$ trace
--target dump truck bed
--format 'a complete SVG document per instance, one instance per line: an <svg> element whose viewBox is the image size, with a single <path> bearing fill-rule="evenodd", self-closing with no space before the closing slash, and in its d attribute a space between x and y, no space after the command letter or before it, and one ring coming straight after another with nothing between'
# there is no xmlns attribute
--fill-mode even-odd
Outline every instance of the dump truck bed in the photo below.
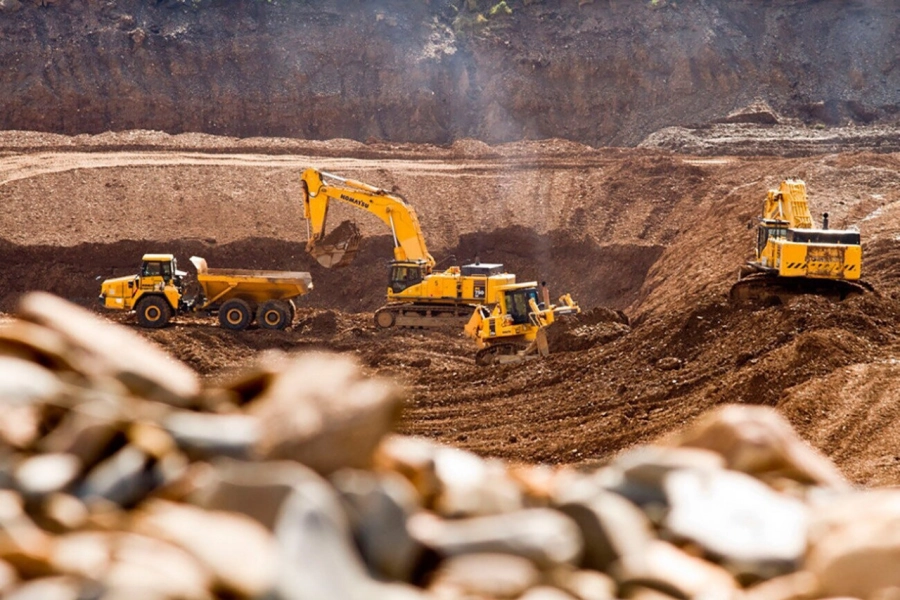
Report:
<svg viewBox="0 0 900 600"><path fill-rule="evenodd" d="M312 289L312 278L309 272L252 270L244 269L211 269L206 266L205 260L192 256L191 260L197 268L197 280L203 291L204 301L202 308L213 308L232 298L241 298L256 305L269 300L285 300L304 295Z"/></svg>

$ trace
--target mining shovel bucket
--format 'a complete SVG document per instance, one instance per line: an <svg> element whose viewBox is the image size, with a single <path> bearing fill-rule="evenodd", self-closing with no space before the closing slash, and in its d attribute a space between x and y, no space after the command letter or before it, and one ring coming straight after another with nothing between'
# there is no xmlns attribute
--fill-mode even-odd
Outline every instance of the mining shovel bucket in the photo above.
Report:
<svg viewBox="0 0 900 600"><path fill-rule="evenodd" d="M362 237L357 226L352 221L343 221L340 225L318 241L311 241L307 246L307 250L324 268L339 268L350 264L355 256Z"/></svg>

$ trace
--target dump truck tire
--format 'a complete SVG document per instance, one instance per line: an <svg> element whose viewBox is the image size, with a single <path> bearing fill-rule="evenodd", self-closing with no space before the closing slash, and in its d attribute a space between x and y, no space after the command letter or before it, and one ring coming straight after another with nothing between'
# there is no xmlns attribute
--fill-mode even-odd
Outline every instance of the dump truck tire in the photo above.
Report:
<svg viewBox="0 0 900 600"><path fill-rule="evenodd" d="M226 301L221 307L218 314L218 318L221 326L229 330L238 331L246 329L253 320L253 312L248 302L238 298Z"/></svg>
<svg viewBox="0 0 900 600"><path fill-rule="evenodd" d="M143 327L148 328L161 328L166 326L171 318L172 314L172 310L169 304L163 297L157 296L148 296L141 299L136 307L136 311L138 323Z"/></svg>
<svg viewBox="0 0 900 600"><path fill-rule="evenodd" d="M277 330L282 330L288 327L292 321L292 313L290 305L283 301L272 300L263 303L259 308L256 315L259 326L263 328Z"/></svg>

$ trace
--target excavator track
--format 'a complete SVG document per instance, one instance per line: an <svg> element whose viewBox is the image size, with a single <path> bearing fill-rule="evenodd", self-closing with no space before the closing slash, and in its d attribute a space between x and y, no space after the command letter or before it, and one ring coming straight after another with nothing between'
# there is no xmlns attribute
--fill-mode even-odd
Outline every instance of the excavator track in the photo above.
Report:
<svg viewBox="0 0 900 600"><path fill-rule="evenodd" d="M803 295L815 294L836 301L841 301L852 296L874 292L874 288L867 282L860 280L855 281L803 278L789 278L779 277L765 273L754 273L743 277L731 287L730 298L733 304L785 304L793 298Z"/></svg>
<svg viewBox="0 0 900 600"><path fill-rule="evenodd" d="M375 312L374 319L376 327L383 329L398 328L419 329L460 328L468 322L476 307L468 304L452 305L421 304L411 303L397 303L387 305L380 308Z"/></svg>

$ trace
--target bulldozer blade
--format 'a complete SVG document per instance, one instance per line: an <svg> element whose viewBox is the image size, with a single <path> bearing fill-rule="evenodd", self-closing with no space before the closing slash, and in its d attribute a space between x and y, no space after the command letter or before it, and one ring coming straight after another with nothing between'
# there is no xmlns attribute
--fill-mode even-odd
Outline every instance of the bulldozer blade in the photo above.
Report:
<svg viewBox="0 0 900 600"><path fill-rule="evenodd" d="M540 328L537 333L534 342L538 354L542 357L546 357L550 354L550 350L547 336L545 328Z"/></svg>
<svg viewBox="0 0 900 600"><path fill-rule="evenodd" d="M311 242L306 249L324 268L339 268L349 265L355 256L361 241L362 237L357 226L352 221L344 221L336 228L317 242Z"/></svg>

